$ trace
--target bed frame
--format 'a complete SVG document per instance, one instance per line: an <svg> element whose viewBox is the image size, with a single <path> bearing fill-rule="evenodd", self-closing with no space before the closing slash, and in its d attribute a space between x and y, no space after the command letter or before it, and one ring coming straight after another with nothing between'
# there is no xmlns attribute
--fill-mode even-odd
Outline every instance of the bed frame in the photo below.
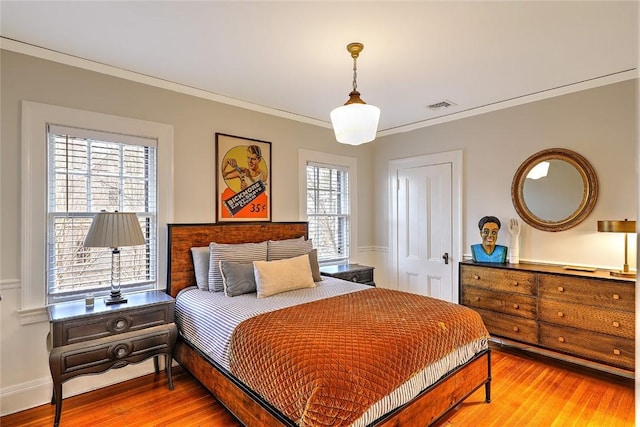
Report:
<svg viewBox="0 0 640 427"><path fill-rule="evenodd" d="M308 222L264 222L260 223L171 224L167 227L169 251L168 262L167 293L175 297L181 289L196 285L190 247L207 246L210 242L225 243L253 243L268 240L278 240L308 236ZM413 400L380 418L372 425L379 426L423 426L431 424L484 385L486 402L490 403L491 361L490 350L485 350L465 364L450 372L436 383L423 391ZM289 420L205 355L179 338L174 353L175 360L195 377L237 418L246 426L296 426Z"/></svg>

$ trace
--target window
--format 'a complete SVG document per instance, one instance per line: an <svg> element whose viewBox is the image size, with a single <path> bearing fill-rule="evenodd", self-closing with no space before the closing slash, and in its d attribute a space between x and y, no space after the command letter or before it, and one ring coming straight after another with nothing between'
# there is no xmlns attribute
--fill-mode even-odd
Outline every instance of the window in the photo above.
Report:
<svg viewBox="0 0 640 427"><path fill-rule="evenodd" d="M89 292L96 293L106 292L110 288L112 269L110 248L84 248L84 239L96 213L102 210L111 211L136 212L146 241L146 246L124 247L120 249L120 282L123 290L138 290L154 288L156 269L155 248L157 244L157 206L156 199L157 177L157 140L146 138L54 125L48 125L48 186L47 255L47 294L49 303L76 298Z"/></svg>
<svg viewBox="0 0 640 427"><path fill-rule="evenodd" d="M62 209L65 226L72 221L77 230L68 234L74 239L66 246L77 250L66 255L60 250L57 255L74 257L85 261L88 255L80 246L83 234L93 213L101 209L138 211L141 225L149 227L145 232L148 240L146 245L137 248L144 252L136 253L149 277L143 278L141 273L125 280L132 285L160 289L166 289L167 226L173 219L173 129L171 125L27 101L22 101L22 114L21 149L22 153L21 262L21 306L18 312L22 325L49 321L45 307L49 300L49 273L54 274L50 269L49 251L56 250L48 247L48 229L54 230L53 221L49 193L49 173L54 170L49 163L49 130L53 129L53 134L68 135L77 142L85 139L90 145L102 143L106 147L127 147L134 151L111 157L123 165L122 179L128 184L130 175L137 179L147 175L146 186L153 180L151 174L155 173L156 190L139 188L143 181L132 182L130 192L149 192L149 199L146 203L155 203L156 207L132 205L123 195L123 201L112 204L111 194L96 198L94 189L103 190L101 184L87 190L91 194L83 203L90 203L81 209L74 204L82 203L76 199L69 205L66 200L55 202L72 207ZM149 170L144 172L132 168L120 159L134 158L133 152L142 148ZM69 171L69 195L83 194L72 183L89 181L89 174L83 176L75 164ZM103 170L91 169L92 180L116 180ZM73 290L58 291L62 299L72 297ZM92 287L96 283L103 284L103 277L86 286ZM155 161L151 156L151 149L155 150ZM107 254L109 266L101 269L110 269L110 256ZM63 131L69 127L73 132ZM119 151L113 148L107 152ZM100 172L108 176L98 176Z"/></svg>
<svg viewBox="0 0 640 427"><path fill-rule="evenodd" d="M318 261L325 263L345 262L349 260L350 244L349 234L350 228L349 179L349 171L345 167L308 162L306 170L307 194L307 217L309 224L309 238L313 239L314 246L318 251Z"/></svg>

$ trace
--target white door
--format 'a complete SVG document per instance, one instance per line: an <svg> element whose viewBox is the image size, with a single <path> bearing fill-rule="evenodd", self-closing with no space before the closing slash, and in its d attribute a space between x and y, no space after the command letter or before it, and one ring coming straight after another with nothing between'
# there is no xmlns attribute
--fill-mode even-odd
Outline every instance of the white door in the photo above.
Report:
<svg viewBox="0 0 640 427"><path fill-rule="evenodd" d="M398 290L425 295L453 302L458 302L457 277L454 259L459 258L461 249L453 245L454 221L458 226L459 216L454 210L454 204L453 177L454 162L425 158L420 160L415 159L407 164L397 164L395 169L396 191L391 193L394 199L391 223L397 228L391 237L396 240L392 246Z"/></svg>

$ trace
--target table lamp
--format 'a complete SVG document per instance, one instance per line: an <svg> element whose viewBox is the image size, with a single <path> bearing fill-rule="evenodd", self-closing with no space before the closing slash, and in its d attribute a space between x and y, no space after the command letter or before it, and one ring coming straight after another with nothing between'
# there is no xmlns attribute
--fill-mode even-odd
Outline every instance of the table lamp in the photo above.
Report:
<svg viewBox="0 0 640 427"><path fill-rule="evenodd" d="M623 271L612 271L609 273L613 276L622 277L627 277L631 278L636 277L636 272L629 272L628 257L628 233L636 233L636 221L630 221L626 219L624 221L616 220L612 220L598 221L598 232L612 232L625 233L624 238L625 248L624 255L625 253Z"/></svg>
<svg viewBox="0 0 640 427"><path fill-rule="evenodd" d="M108 247L112 248L111 280L111 290L110 297L105 299L106 305L126 303L127 299L122 296L120 290L120 247L142 245L146 243L145 238L140 227L136 213L112 212L108 212L102 211L95 216L84 242L84 247ZM118 276L115 282L114 278L115 267L116 263Z"/></svg>

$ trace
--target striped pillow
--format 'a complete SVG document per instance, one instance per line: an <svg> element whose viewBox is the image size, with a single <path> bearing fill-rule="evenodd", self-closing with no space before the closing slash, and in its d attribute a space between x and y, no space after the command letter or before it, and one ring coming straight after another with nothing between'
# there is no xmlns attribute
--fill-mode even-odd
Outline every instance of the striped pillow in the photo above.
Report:
<svg viewBox="0 0 640 427"><path fill-rule="evenodd" d="M313 249L312 240L305 240L304 237L294 239L278 240L269 240L268 243L267 260L270 261L285 259L307 254Z"/></svg>
<svg viewBox="0 0 640 427"><path fill-rule="evenodd" d="M318 282L322 280L317 259L317 250L313 249L312 239L306 240L302 237L298 238L275 241L272 240L268 241L268 253L267 260L270 261L285 259L295 257L306 254L309 254L310 262L314 281Z"/></svg>
<svg viewBox="0 0 640 427"><path fill-rule="evenodd" d="M221 261L247 262L260 261L267 261L267 242L234 244L223 244L212 242L209 246L210 251L209 274L209 291L220 292L224 291L224 285L219 266Z"/></svg>

